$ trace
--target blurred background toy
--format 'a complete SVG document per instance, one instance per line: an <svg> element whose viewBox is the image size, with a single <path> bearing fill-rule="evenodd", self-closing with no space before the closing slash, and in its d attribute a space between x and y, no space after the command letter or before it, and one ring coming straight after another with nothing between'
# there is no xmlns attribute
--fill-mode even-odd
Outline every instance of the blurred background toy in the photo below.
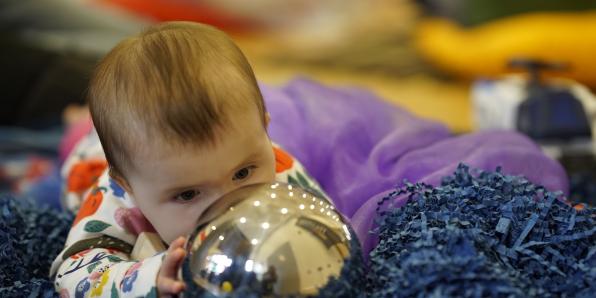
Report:
<svg viewBox="0 0 596 298"><path fill-rule="evenodd" d="M596 97L588 88L570 79L560 78L542 78L540 74L543 70L563 70L569 66L562 63L550 63L538 60L514 59L509 63L510 67L527 69L527 76L510 75L498 80L485 79L476 81L472 86L471 96L476 127L480 130L507 129L521 132L535 140L549 156L560 161L567 170L573 188L583 188L582 194L573 194L572 199L594 204L593 194L588 194L596 189L596 137Z"/></svg>
<svg viewBox="0 0 596 298"><path fill-rule="evenodd" d="M479 129L515 129L542 143L557 143L584 142L591 146L592 142L592 130L596 125L596 97L584 86L570 80L558 79L542 80L539 73L544 69L560 69L564 68L563 64L554 64L536 60L517 59L510 62L511 67L527 69L528 73L527 77L510 76L501 80L479 80L472 86L472 101L474 106L476 125Z"/></svg>

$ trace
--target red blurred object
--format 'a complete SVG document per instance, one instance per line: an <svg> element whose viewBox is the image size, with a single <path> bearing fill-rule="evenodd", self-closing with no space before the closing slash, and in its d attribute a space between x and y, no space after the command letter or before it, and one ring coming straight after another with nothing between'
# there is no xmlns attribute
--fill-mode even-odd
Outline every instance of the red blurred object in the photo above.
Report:
<svg viewBox="0 0 596 298"><path fill-rule="evenodd" d="M24 178L31 180L34 180L46 175L53 169L54 165L51 160L35 156L32 156L29 161L30 162L27 168L25 173Z"/></svg>
<svg viewBox="0 0 596 298"><path fill-rule="evenodd" d="M198 0L94 0L95 3L106 5L116 6L156 21L169 21L180 20L191 21L209 24L229 32L240 33L255 30L259 25L257 22L235 15L231 12L222 10L205 4Z"/></svg>

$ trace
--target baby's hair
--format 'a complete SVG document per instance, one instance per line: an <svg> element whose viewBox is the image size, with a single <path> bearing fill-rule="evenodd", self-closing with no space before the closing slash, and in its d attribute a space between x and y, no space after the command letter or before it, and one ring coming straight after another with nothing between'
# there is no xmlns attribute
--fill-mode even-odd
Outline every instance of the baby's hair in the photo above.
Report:
<svg viewBox="0 0 596 298"><path fill-rule="evenodd" d="M213 145L217 140L217 130L225 129L232 111L245 111L254 107L260 114L263 124L266 125L266 113L264 103L253 72L247 60L240 50L226 34L210 26L189 22L166 22L150 27L139 35L123 40L101 60L90 81L88 97L92 118L110 167L111 174L123 178L135 167L131 158L149 142L165 142L169 145Z"/></svg>

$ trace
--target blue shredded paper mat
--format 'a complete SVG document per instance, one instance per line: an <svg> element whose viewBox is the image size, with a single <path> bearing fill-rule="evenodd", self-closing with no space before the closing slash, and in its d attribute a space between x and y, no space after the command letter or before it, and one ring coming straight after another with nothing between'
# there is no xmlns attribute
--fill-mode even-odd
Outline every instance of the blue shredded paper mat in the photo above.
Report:
<svg viewBox="0 0 596 298"><path fill-rule="evenodd" d="M41 207L31 200L6 198L0 198L0 297L59 297L54 291L53 284L48 277L50 267L53 260L63 248L73 218L71 214L59 211L50 207Z"/></svg>
<svg viewBox="0 0 596 298"><path fill-rule="evenodd" d="M378 228L373 232L378 234L380 241L369 256L371 261L368 281L368 294L374 297L528 297L593 297L596 292L596 245L595 209L589 206L579 211L562 201L561 193L547 191L522 177L503 175L498 168L495 172L475 171L474 176L466 165L460 165L452 176L445 177L440 187L407 183L403 188L397 189L382 200L378 206L390 205L392 199L402 195L409 196L410 200L404 207L385 210L379 207Z"/></svg>
<svg viewBox="0 0 596 298"><path fill-rule="evenodd" d="M564 202L560 193L550 192L520 177L501 174L500 168L493 172L474 171L461 164L452 175L444 178L440 187L408 183L392 192L379 203L376 232L380 241L370 254L365 293L359 296L379 297L593 297L596 292L596 245L595 209L591 206L578 211ZM46 207L40 207L31 201L2 198L0 202L0 297L56 297L51 281L47 279L48 269L53 259L61 249L72 220L72 215ZM400 196L409 196L409 202L401 208L391 208L392 200ZM354 270L354 275L361 275L360 270Z"/></svg>

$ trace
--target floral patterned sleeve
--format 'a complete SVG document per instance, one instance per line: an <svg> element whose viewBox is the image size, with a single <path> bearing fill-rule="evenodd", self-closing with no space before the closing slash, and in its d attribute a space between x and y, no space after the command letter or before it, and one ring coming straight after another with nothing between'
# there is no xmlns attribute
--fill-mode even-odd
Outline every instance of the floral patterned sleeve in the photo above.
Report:
<svg viewBox="0 0 596 298"><path fill-rule="evenodd" d="M96 248L82 251L64 260L57 271L56 282L56 288L59 292L61 297L157 297L156 280L162 261L163 253L154 256L140 261L129 261L127 254L112 249Z"/></svg>

